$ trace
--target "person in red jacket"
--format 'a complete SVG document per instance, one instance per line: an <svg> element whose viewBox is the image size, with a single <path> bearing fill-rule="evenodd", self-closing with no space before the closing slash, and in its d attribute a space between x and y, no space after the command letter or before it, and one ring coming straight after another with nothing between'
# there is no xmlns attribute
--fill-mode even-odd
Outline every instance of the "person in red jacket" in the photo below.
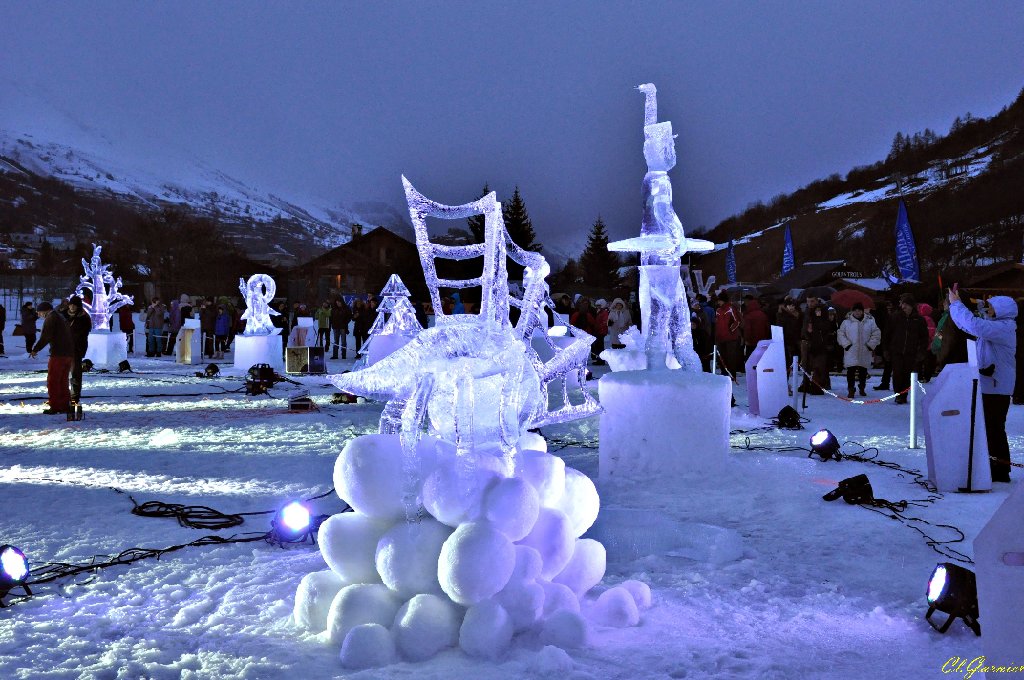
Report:
<svg viewBox="0 0 1024 680"><path fill-rule="evenodd" d="M745 300L743 318L743 340L745 347L744 358L748 358L756 347L759 341L771 339L770 321L767 315L762 309L759 302L751 295L746 295Z"/></svg>
<svg viewBox="0 0 1024 680"><path fill-rule="evenodd" d="M715 320L715 343L720 359L730 374L734 377L742 367L742 354L740 344L740 331L742 327L742 319L734 306L730 303L728 293L722 291L715 300L717 306Z"/></svg>

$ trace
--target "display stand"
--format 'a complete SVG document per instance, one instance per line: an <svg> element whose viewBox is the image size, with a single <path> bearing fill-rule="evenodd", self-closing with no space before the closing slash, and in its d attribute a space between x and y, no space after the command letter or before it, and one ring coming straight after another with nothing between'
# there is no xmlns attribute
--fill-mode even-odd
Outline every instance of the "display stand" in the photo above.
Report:
<svg viewBox="0 0 1024 680"><path fill-rule="evenodd" d="M200 363L202 359L200 323L198 319L185 319L176 337L175 351L176 355L176 363L180 364L189 365Z"/></svg>
<svg viewBox="0 0 1024 680"><path fill-rule="evenodd" d="M279 332L271 335L255 335L251 336L239 335L235 336L234 367L246 371L255 364L267 364L277 370L284 370L282 337Z"/></svg>
<svg viewBox="0 0 1024 680"><path fill-rule="evenodd" d="M325 353L323 347L288 347L286 350L285 371L290 374L322 374L326 373Z"/></svg>
<svg viewBox="0 0 1024 680"><path fill-rule="evenodd" d="M947 364L935 379L930 382L922 399L927 455L928 477L940 492L971 491L989 491L992 487L986 432L976 359L974 341L968 341L969 363Z"/></svg>
<svg viewBox="0 0 1024 680"><path fill-rule="evenodd" d="M95 368L116 369L121 362L127 360L127 339L123 332L94 331L89 333L87 351L84 358L92 362Z"/></svg>
<svg viewBox="0 0 1024 680"><path fill-rule="evenodd" d="M296 317L296 323L291 332L288 339L288 347L308 347L315 344L317 332L314 317Z"/></svg>
<svg viewBox="0 0 1024 680"><path fill-rule="evenodd" d="M978 605L984 627L981 643L985 656L993 661L1021 659L1021 642L1024 638L1024 617L1020 616L1024 608L1024 534L1021 530L1021 519L1024 515L1024 485L1018 482L1013 486L1010 494L974 540L974 552ZM994 674L986 674L990 679Z"/></svg>
<svg viewBox="0 0 1024 680"><path fill-rule="evenodd" d="M787 405L789 397L783 336L783 329L779 326L771 326L772 339L760 341L745 363L749 413L763 418L772 418Z"/></svg>

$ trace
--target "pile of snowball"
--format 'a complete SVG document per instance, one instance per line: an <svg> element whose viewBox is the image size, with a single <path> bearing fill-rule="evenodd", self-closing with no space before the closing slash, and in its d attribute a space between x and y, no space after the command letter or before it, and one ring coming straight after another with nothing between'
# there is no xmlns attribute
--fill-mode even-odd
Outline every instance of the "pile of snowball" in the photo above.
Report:
<svg viewBox="0 0 1024 680"><path fill-rule="evenodd" d="M547 452L543 437L526 432L510 458L485 453L456 456L454 446L429 436L419 441L412 462L404 460L398 435L364 435L349 441L339 456L333 473L337 494L355 510L330 517L318 529L319 548L330 569L305 575L297 590L294 611L295 624L339 646L342 665L355 669L381 666L400 661L424 661L455 645L471 656L494 660L507 651L515 635L528 636L540 644L568 649L586 645L590 624L621 627L639 624L639 611L652 603L648 585L632 580L604 591L597 599L583 597L605 576L606 552L602 543L581 537L597 519L600 501L592 480ZM403 497L408 498L410 478L425 510L418 521L408 522Z"/></svg>

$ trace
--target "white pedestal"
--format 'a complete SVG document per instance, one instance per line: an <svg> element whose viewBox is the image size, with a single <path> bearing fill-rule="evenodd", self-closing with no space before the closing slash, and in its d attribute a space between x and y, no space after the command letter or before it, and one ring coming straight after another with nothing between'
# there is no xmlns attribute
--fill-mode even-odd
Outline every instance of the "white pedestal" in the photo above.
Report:
<svg viewBox="0 0 1024 680"><path fill-rule="evenodd" d="M91 332L88 337L88 348L84 358L90 360L96 368L114 369L123 361L127 359L127 338L122 332Z"/></svg>
<svg viewBox="0 0 1024 680"><path fill-rule="evenodd" d="M623 371L606 374L599 381L600 402L604 410L600 422L599 481L605 482L619 479L642 480L664 479L685 474L718 473L728 458L731 393L731 382L727 377L703 373L664 370L660 371Z"/></svg>
<svg viewBox="0 0 1024 680"><path fill-rule="evenodd" d="M1021 519L1024 515L1024 484L1017 482L1007 498L974 540L974 553L980 621L983 627L982 646L988 665L1007 665L1021 662L1021 643L1024 638L1024 584L1024 534L1021 530ZM986 673L988 678L998 677L996 673Z"/></svg>
<svg viewBox="0 0 1024 680"><path fill-rule="evenodd" d="M967 486L971 428L972 381L978 377L976 368L966 363L947 364L938 376L927 386L922 406L927 452L928 476L940 492L953 492ZM992 486L986 431L979 384L975 407L973 465L971 484L973 490L991 490Z"/></svg>
<svg viewBox="0 0 1024 680"><path fill-rule="evenodd" d="M789 398L785 351L783 343L775 340L761 340L745 363L748 398L749 405L748 410L752 415L764 418L772 418L789 403Z"/></svg>
<svg viewBox="0 0 1024 680"><path fill-rule="evenodd" d="M202 359L201 342L201 331L196 327L182 327L177 334L175 347L176 363L180 364L189 365L200 363Z"/></svg>
<svg viewBox="0 0 1024 680"><path fill-rule="evenodd" d="M367 367L372 365L380 361L407 344L412 340L411 336L400 335L396 334L390 335L377 335L370 339L367 354Z"/></svg>
<svg viewBox="0 0 1024 680"><path fill-rule="evenodd" d="M246 371L255 364L265 363L280 371L284 371L282 336L278 334L262 336L249 336L239 335L235 337L234 367Z"/></svg>

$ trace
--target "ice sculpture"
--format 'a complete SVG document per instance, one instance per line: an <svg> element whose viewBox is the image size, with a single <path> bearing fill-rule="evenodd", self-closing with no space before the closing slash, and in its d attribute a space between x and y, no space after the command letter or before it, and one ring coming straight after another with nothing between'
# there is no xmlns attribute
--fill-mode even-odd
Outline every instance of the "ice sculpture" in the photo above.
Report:
<svg viewBox="0 0 1024 680"><path fill-rule="evenodd" d="M667 173L677 163L671 122L657 123L656 87L649 83L638 87L645 95L644 155L648 169L643 181L644 208L640 236L610 243L608 247L612 252L641 252L640 281L640 297L643 334L648 370L667 368L667 356L672 355L685 371L701 372L701 364L693 348L686 289L680 277L680 257L686 253L712 250L715 245L708 241L686 238L682 225L672 206L672 185ZM613 356L616 350L606 350Z"/></svg>
<svg viewBox="0 0 1024 680"><path fill-rule="evenodd" d="M244 336L262 336L280 333L281 329L274 326L271 320L271 316L281 315L269 306L276 294L276 284L270 276L265 274L254 274L246 281L240 277L239 289L245 301L247 307L241 318L247 321Z"/></svg>
<svg viewBox="0 0 1024 680"><path fill-rule="evenodd" d="M406 344L424 329L416 317L415 309L409 299L410 292L397 274L392 274L380 294L380 302L376 310L377 316L368 332L368 338L359 351L361 358L354 366L355 371L376 363Z"/></svg>
<svg viewBox="0 0 1024 680"><path fill-rule="evenodd" d="M341 662L351 666L389 663L395 654L366 663L373 640L390 631L398 658L418 662L456 644L473 657L496 658L511 644L514 633L527 632L566 647L585 644L587 625L579 601L604 576L606 555L599 542L581 538L598 516L599 499L592 481L546 451L545 440L529 429L595 414L600 407L582 387L571 395L567 376L576 371L581 385L592 337L578 331L568 344L552 346L550 359L542 362L530 343L534 329L546 328L548 266L540 254L521 250L508 236L494 192L463 206L445 206L426 199L403 179L425 275L436 312L436 326L421 331L406 345L365 370L330 377L340 390L386 401L378 434L359 436L347 442L334 468L334 488L355 511L330 517L319 530L320 549L332 573L304 577L296 596L295 623L312 632L327 631L332 644L341 644ZM485 243L451 247L429 242L425 218L459 219L482 214L485 218ZM482 295L480 313L451 315L442 312L440 288L465 288L479 285ZM468 280L439 279L434 259L484 258L482 275ZM523 297L509 295L505 256L525 266ZM514 326L508 316L513 305L522 310ZM631 618L615 625L636 624Z"/></svg>
<svg viewBox="0 0 1024 680"><path fill-rule="evenodd" d="M113 313L123 306L133 304L133 297L124 295L119 292L123 282L120 277L115 279L109 269L110 264L102 264L100 257L102 246L94 245L93 254L89 262L82 258L82 264L85 272L75 290L75 294L83 298L83 308L90 314L93 332L108 332L110 328L110 319ZM91 293L91 301L85 302L82 293L87 288Z"/></svg>

